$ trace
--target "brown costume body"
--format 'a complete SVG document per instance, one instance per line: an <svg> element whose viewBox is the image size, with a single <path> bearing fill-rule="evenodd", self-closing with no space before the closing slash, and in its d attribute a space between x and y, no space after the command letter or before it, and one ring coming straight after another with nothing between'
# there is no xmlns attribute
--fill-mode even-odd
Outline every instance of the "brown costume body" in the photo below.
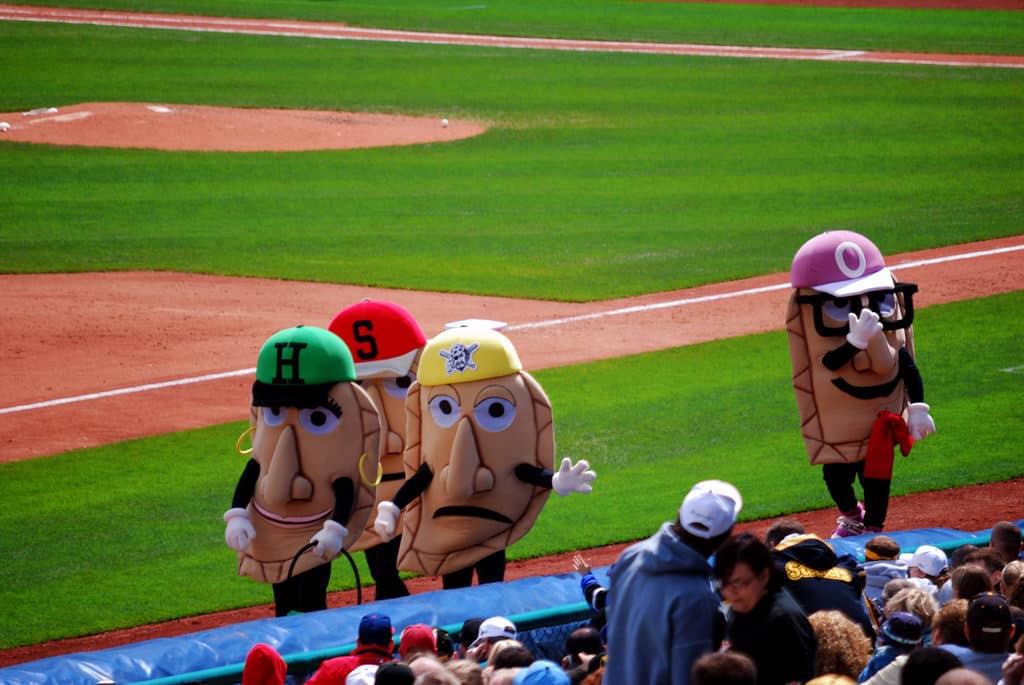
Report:
<svg viewBox="0 0 1024 685"><path fill-rule="evenodd" d="M406 417L406 401L404 397L397 397L386 389L385 384L395 382L390 378L371 378L364 381L362 386L379 412L382 436L380 453L379 472L366 470L366 477L375 481L378 474L383 477L377 485L375 505L382 501L391 501L403 483L405 477L403 455L405 445ZM373 516L368 516L363 533L352 547L350 551L360 551L379 545L385 542L375 533ZM390 474L401 474L400 478L386 478ZM415 372L415 362L411 370Z"/></svg>
<svg viewBox="0 0 1024 685"><path fill-rule="evenodd" d="M799 409L802 433L811 464L850 463L865 460L873 424L881 410L904 416L909 401L904 383L895 381L899 373L898 350L904 347L914 355L912 328L885 331L871 339L868 348L857 353L851 362L834 371L827 368L822 361L825 355L842 342L842 338L825 338L816 332L811 307L798 305L796 296L815 293L811 289L796 289L789 299L786 322L793 373L793 383ZM855 397L841 390L832 382L837 379L857 387L881 387L894 382L892 390L883 396L869 400ZM900 311L905 306L898 296L897 300ZM830 321L830 325L842 325L844 321Z"/></svg>
<svg viewBox="0 0 1024 685"><path fill-rule="evenodd" d="M361 457L366 474L376 474L378 466L380 423L377 411L366 392L355 383L341 382L331 388L329 395L341 408L341 420L333 431L320 435L309 433L295 422L296 408L284 408L288 415L280 425L268 425L261 406L251 409L251 424L254 428L252 458L260 464L260 473L252 499L248 506L249 517L256 534L247 550L239 553L238 572L261 582L278 583L285 580L294 557L334 514L335 500L333 483L340 478L350 478L354 488L352 510L347 520L348 533L342 548L347 549L361 534L374 505L374 489L364 483L359 474ZM299 557L294 569L294 576L329 561L309 551Z"/></svg>
<svg viewBox="0 0 1024 685"><path fill-rule="evenodd" d="M423 494L409 504L404 514L404 530L399 556L399 569L439 576L468 567L492 553L504 549L525 535L535 522L550 493L550 489L523 482L514 471L521 463L547 470L553 469L555 451L551 405L542 389L528 373L521 371L508 375L446 385L412 385L406 403L408 415L405 475L410 478L426 463L434 475ZM511 402L517 410L513 423L498 433L481 429L472 411L496 398ZM455 396L464 412L450 427L442 428L431 419L429 408L431 400L442 395Z"/></svg>

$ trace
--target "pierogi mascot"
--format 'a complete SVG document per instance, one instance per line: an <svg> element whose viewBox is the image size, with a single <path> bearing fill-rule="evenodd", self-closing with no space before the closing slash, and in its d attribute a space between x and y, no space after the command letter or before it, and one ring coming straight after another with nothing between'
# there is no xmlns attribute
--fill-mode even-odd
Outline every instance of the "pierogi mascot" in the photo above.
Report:
<svg viewBox="0 0 1024 685"><path fill-rule="evenodd" d="M390 500L405 481L403 459L406 431L406 417L405 402L408 391L415 378L420 353L427 341L419 325L406 309L392 302L365 300L339 311L327 327L345 342L354 357L356 378L380 412L382 428L380 471L377 481L376 503ZM375 600L405 596L409 593L397 570L398 551L401 543L400 535L389 541L379 539L370 516L367 526L351 551L364 551L370 572L375 582Z"/></svg>
<svg viewBox="0 0 1024 685"><path fill-rule="evenodd" d="M794 289L788 304L787 325L795 389L804 439L811 464L822 464L824 481L840 512L833 538L882 531L887 512L895 445L907 456L914 441L922 439L936 430L924 399L923 384L914 360L913 300L917 285L896 282L876 245L862 235L847 231L830 231L808 240L797 252L791 266L791 283ZM858 477L863 489L863 503L858 502L852 485Z"/></svg>
<svg viewBox="0 0 1024 685"><path fill-rule="evenodd" d="M378 472L380 424L378 413L368 395L356 383L351 353L337 336L322 328L299 326L277 332L266 341L259 353L250 414L251 456L237 484L231 507L224 515L226 544L238 552L238 573L273 585L276 615L325 609L332 560L357 539L373 509L374 489L360 479L360 471Z"/></svg>
<svg viewBox="0 0 1024 685"><path fill-rule="evenodd" d="M503 334L485 327L453 327L428 341L421 358L417 380L407 396L407 445L404 455L406 482L392 500L379 503L375 523L378 534L386 539L395 534L400 510L405 509L398 568L428 575L441 575L444 589L471 585L475 570L480 584L504 580L505 549L529 531L553 488L559 495L590 492L595 475L586 462L563 459L559 471L552 473L555 451L551 404L541 387L523 368L513 345Z"/></svg>

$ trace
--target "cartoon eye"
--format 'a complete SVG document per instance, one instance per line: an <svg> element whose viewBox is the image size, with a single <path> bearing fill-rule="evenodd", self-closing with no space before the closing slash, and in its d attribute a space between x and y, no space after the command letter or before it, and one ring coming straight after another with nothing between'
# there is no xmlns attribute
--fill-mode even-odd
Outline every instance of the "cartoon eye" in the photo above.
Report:
<svg viewBox="0 0 1024 685"><path fill-rule="evenodd" d="M262 407L262 411L264 422L268 427L275 427L281 425L285 420L287 416L287 409L280 407L272 407L267 406Z"/></svg>
<svg viewBox="0 0 1024 685"><path fill-rule="evenodd" d="M822 305L822 309L825 315L833 320L847 323L849 313L851 313L854 300L850 298L835 298L825 301Z"/></svg>
<svg viewBox="0 0 1024 685"><path fill-rule="evenodd" d="M299 413L299 422L303 429L312 434L317 435L323 435L331 432L336 428L340 421L340 419L336 414L326 407L319 407L311 409L302 409Z"/></svg>
<svg viewBox="0 0 1024 685"><path fill-rule="evenodd" d="M891 291L881 291L871 293L870 296L873 304L880 317L885 318L891 317L896 311L896 300L895 293Z"/></svg>
<svg viewBox="0 0 1024 685"><path fill-rule="evenodd" d="M442 428L447 428L453 425L458 419L460 415L460 407L456 399L446 395L439 395L432 398L429 403L429 410L436 424Z"/></svg>
<svg viewBox="0 0 1024 685"><path fill-rule="evenodd" d="M474 416L478 425L485 430L491 432L497 432L502 431L509 427L515 418L516 408L514 404L507 399L495 397L491 397L484 400L474 407Z"/></svg>
<svg viewBox="0 0 1024 685"><path fill-rule="evenodd" d="M414 374L411 373L404 376L395 378L389 378L384 380L383 385L385 392L391 396L403 400L406 396L409 388L416 379Z"/></svg>

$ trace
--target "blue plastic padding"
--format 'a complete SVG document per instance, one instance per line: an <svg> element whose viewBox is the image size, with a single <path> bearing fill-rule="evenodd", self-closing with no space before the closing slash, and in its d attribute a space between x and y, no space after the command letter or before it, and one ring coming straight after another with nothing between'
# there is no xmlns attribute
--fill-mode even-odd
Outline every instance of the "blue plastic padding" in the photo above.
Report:
<svg viewBox="0 0 1024 685"><path fill-rule="evenodd" d="M0 681L6 685L92 685L107 678L121 684L165 678L243 663L250 648L258 642L268 643L284 655L335 649L355 642L359 620L366 613L377 612L389 615L397 632L413 622L439 626L459 624L468 617L509 616L580 603L582 596L577 573L567 573L453 590L429 592L408 597L288 617L262 619L177 637L156 639L110 649L59 656L0 669ZM941 528L885 532L899 543L903 552L911 552L924 543L950 550L967 541L986 545L991 529L974 532ZM848 554L862 561L864 544L873 536L869 534L830 541L839 555ZM607 567L593 569L598 581L607 586ZM1015 524L1024 528L1024 518Z"/></svg>
<svg viewBox="0 0 1024 685"><path fill-rule="evenodd" d="M7 685L93 685L104 677L120 684L139 682L242 663L252 646L261 642L271 645L283 655L337 648L355 642L361 616L375 612L389 615L398 634L406 625L414 623L442 626L461 622L468 617L518 614L579 603L582 599L578 573L567 573L444 591L436 591L356 606L277 618L262 619L176 637L155 639L109 649L54 657L0 669L0 683Z"/></svg>

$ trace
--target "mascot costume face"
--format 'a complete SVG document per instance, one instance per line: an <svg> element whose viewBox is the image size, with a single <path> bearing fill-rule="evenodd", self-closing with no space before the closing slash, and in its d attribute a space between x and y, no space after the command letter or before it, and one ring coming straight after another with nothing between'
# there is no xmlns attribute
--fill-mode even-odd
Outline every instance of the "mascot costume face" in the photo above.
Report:
<svg viewBox="0 0 1024 685"><path fill-rule="evenodd" d="M866 457L870 434L880 411L903 415L910 405L899 361L901 348L913 355L913 284L897 284L876 246L864 236L846 231L834 231L817 236L803 245L794 258L791 279L794 290L788 304L787 325L795 389L804 439L811 464L861 461ZM827 355L853 336L858 348L844 364L827 364ZM860 330L868 330L868 334L857 337Z"/></svg>
<svg viewBox="0 0 1024 685"><path fill-rule="evenodd" d="M420 352L426 343L426 338L416 321L406 309L392 302L367 300L345 308L335 316L327 328L344 341L353 355L356 378L380 412L382 433L379 481L376 492L377 502L391 500L405 480L403 460L406 438L406 396L415 379ZM384 542L376 535L371 517L363 533L351 551L363 550Z"/></svg>
<svg viewBox="0 0 1024 685"><path fill-rule="evenodd" d="M238 485L231 509L225 516L227 543L238 551L238 572L265 583L280 583L288 578L292 561L304 546L315 543L312 551L300 555L293 570L296 575L332 560L359 537L373 506L375 491L360 478L360 472L376 473L378 466L380 423L378 413L366 392L356 384L352 358L344 343L334 334L320 328L301 326L280 331L266 341L259 354L251 413L252 446L250 463Z"/></svg>
<svg viewBox="0 0 1024 685"><path fill-rule="evenodd" d="M398 568L438 576L462 569L518 540L531 528L550 493L550 488L524 482L516 473L522 465L551 473L555 451L551 406L542 388L522 367L515 349L503 335L487 328L452 328L429 341L423 352L418 381L407 395L408 443L404 456L407 479L427 464L434 477L420 496L409 504L404 516L404 528Z"/></svg>

